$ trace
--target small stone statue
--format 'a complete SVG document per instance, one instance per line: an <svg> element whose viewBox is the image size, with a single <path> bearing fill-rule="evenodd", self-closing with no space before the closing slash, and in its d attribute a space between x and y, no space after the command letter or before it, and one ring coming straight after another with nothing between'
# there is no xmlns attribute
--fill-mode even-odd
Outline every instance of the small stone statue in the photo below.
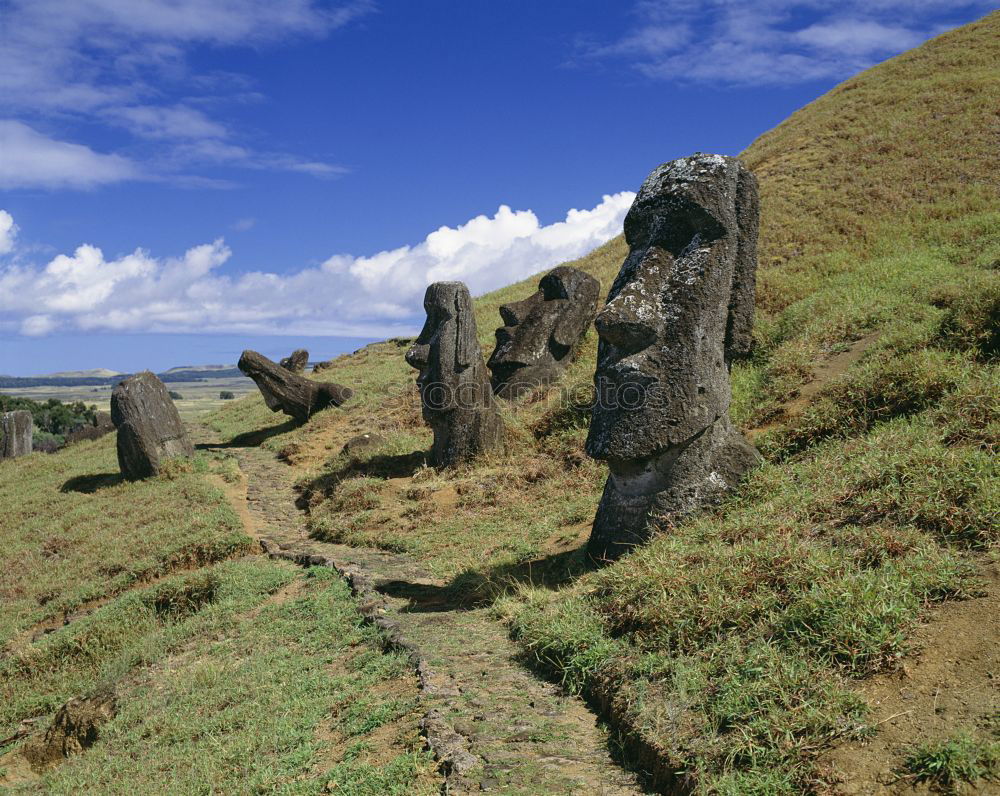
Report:
<svg viewBox="0 0 1000 796"><path fill-rule="evenodd" d="M479 346L471 296L462 282L437 282L427 288L424 303L427 319L420 334L405 356L406 362L420 371L417 383L421 396L423 417L434 431L434 441L430 456L431 464L437 467L453 466L469 460L481 452L499 447L502 443L503 427Z"/></svg>
<svg viewBox="0 0 1000 796"><path fill-rule="evenodd" d="M168 458L193 456L194 449L188 438L176 408L164 384L149 370L121 381L113 390L111 401L111 419L117 430L117 455L122 475L131 481L157 475Z"/></svg>
<svg viewBox="0 0 1000 796"><path fill-rule="evenodd" d="M0 431L3 435L0 439L0 459L13 458L32 453L33 441L33 419L31 413L26 410L17 410L0 414Z"/></svg>
<svg viewBox="0 0 1000 796"><path fill-rule="evenodd" d="M755 177L737 159L701 153L661 165L647 177L623 223L630 251L595 322L599 337L595 404L585 450L590 456L608 461L610 472L594 523L587 554L596 562L615 559L649 538L652 517L672 519L721 499L759 459L759 454L730 423L728 409L731 399L730 362L749 353L753 317L758 225L758 191Z"/></svg>
<svg viewBox="0 0 1000 796"><path fill-rule="evenodd" d="M488 362L491 371L494 393L500 398L511 399L557 380L572 359L577 345L590 326L595 316L600 290L600 282L582 270L561 265L545 275L539 283L538 290L526 299L502 305L499 310L505 325L495 331L497 344Z"/></svg>
<svg viewBox="0 0 1000 796"><path fill-rule="evenodd" d="M333 383L316 382L296 374L252 350L244 350L238 363L239 370L255 381L268 408L273 412L281 411L302 422L306 421L316 412L330 406L340 406L352 396L353 392L350 388Z"/></svg>
<svg viewBox="0 0 1000 796"><path fill-rule="evenodd" d="M280 360L279 365L293 373L303 373L308 363L309 355L307 350L303 349L296 349L287 357Z"/></svg>

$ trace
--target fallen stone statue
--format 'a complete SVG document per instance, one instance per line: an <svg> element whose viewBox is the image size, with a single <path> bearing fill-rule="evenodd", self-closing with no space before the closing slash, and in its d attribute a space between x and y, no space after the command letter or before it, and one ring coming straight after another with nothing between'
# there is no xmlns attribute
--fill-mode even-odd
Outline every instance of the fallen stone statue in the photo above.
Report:
<svg viewBox="0 0 1000 796"><path fill-rule="evenodd" d="M194 449L188 438L176 408L164 384L149 370L121 381L113 390L111 400L111 419L117 430L117 455L122 476L130 480L137 480L158 474L169 458L193 456Z"/></svg>
<svg viewBox="0 0 1000 796"><path fill-rule="evenodd" d="M14 458L29 454L33 451L33 419L31 413L25 409L3 413L0 417L0 459Z"/></svg>
<svg viewBox="0 0 1000 796"><path fill-rule="evenodd" d="M427 287L424 303L427 318L420 335L405 356L407 363L420 371L417 382L421 397L423 417L433 430L434 438L430 459L432 465L438 467L452 466L469 460L481 452L499 447L502 443L503 425L493 394L479 345L471 297L466 286L460 282L437 282Z"/></svg>
<svg viewBox="0 0 1000 796"><path fill-rule="evenodd" d="M309 355L307 350L303 349L296 349L287 357L280 360L279 365L284 368L294 373L303 373L308 363Z"/></svg>
<svg viewBox="0 0 1000 796"><path fill-rule="evenodd" d="M306 421L316 412L331 406L340 406L354 394L350 388L338 384L313 381L293 373L253 350L245 350L238 363L239 369L256 383L268 408L273 412L280 411L302 422Z"/></svg>
<svg viewBox="0 0 1000 796"><path fill-rule="evenodd" d="M492 373L492 384L495 394L500 398L511 399L557 380L572 359L577 345L590 326L596 313L600 290L600 282L582 270L561 265L545 275L540 281L536 292L524 300L503 305L498 309L505 325L495 331L497 344L487 364Z"/></svg>
<svg viewBox="0 0 1000 796"><path fill-rule="evenodd" d="M749 353L753 320L758 224L758 191L755 177L736 158L699 154L663 164L646 178L623 223L630 251L595 322L599 340L595 378L596 398L585 450L590 457L607 461L610 470L587 548L589 557L597 562L615 559L649 538L653 518L669 521L722 498L761 457L731 423L727 412L731 401L730 362Z"/></svg>

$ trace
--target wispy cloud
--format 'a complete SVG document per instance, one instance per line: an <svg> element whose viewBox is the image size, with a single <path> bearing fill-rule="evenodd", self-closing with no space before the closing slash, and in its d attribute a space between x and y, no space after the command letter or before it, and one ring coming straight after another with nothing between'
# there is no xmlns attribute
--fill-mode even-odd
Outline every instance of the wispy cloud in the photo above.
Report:
<svg viewBox="0 0 1000 796"><path fill-rule="evenodd" d="M990 10L990 2L951 2L944 0L787 0L639 0L632 9L637 23L624 35L612 40L580 39L573 62L616 60L627 64L648 78L681 82L739 85L776 85L842 78L916 45L946 28L949 15Z"/></svg>
<svg viewBox="0 0 1000 796"><path fill-rule="evenodd" d="M333 9L320 0L3 0L3 34L0 38L0 90L8 116L36 128L41 120L69 132L76 121L125 129L139 140L156 141L169 155L132 172L156 170L166 165L178 169L186 167L184 146L196 142L228 142L248 154L212 161L218 165L283 170L322 176L343 172L338 166L290 153L256 153L211 112L224 102L260 101L261 97L247 76L221 72L197 73L188 60L189 49L197 46L272 45L293 37L321 37L374 9L371 0L345 0ZM34 181L29 163L18 169L18 185L45 187L89 186L94 181L72 179L68 172L57 179L52 168L42 169ZM199 162L210 162L205 149ZM119 169L116 179L129 178ZM66 131L60 139L73 137Z"/></svg>
<svg viewBox="0 0 1000 796"><path fill-rule="evenodd" d="M82 145L51 138L16 120L0 120L0 184L0 188L7 190L26 187L61 188L92 188L99 185L141 178L142 172L131 160L116 154L102 154Z"/></svg>
<svg viewBox="0 0 1000 796"><path fill-rule="evenodd" d="M71 254L62 254L43 264L34 264L15 254L0 260L0 331L38 336L58 330L162 332L211 332L367 336L409 333L420 327L422 294L430 281L463 279L474 293L485 292L580 256L619 233L634 194L627 192L606 196L591 210L570 210L562 221L542 226L534 212L501 206L493 216L480 215L457 227L441 227L416 244L368 256L334 255L319 265L285 273L250 272L235 276L221 275L217 269L235 256L223 239L192 248L180 257L160 258L142 249L110 259L95 245L81 245ZM12 229L14 219L0 211L0 229L6 216Z"/></svg>

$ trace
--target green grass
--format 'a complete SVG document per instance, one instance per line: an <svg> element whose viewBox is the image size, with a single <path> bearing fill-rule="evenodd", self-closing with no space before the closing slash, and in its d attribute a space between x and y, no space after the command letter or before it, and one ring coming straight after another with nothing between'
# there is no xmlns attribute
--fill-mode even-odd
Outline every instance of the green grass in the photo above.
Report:
<svg viewBox="0 0 1000 796"><path fill-rule="evenodd" d="M942 787L946 792L960 792L963 784L975 785L978 780L1000 781L1000 740L989 741L981 739L968 732L962 732L944 741L921 744L912 750L904 761L903 772L917 782L929 782Z"/></svg>
<svg viewBox="0 0 1000 796"><path fill-rule="evenodd" d="M47 455L37 454L0 464L0 532L4 540L0 585L4 609L0 627L0 738L12 737L22 720L35 719L36 734L44 731L57 708L71 698L110 692L116 696L118 715L102 728L97 745L42 776L23 778L17 760L25 740L10 742L1 749L0 782L14 792L77 793L157 793L169 782L172 793L259 792L380 794L437 792L436 773L419 737L416 682L406 657L386 650L384 637L363 622L343 581L329 569L308 571L248 554L255 548L223 492L209 480L213 474L231 483L238 479L232 458L204 455L172 463L160 477L128 483L118 477L113 435Z"/></svg>
<svg viewBox="0 0 1000 796"><path fill-rule="evenodd" d="M54 455L39 454L0 463L0 537L5 541L0 554L0 599L5 607L0 618L0 645L15 645L18 634L42 623L58 620L92 601L120 593L135 584L182 567L212 563L246 551L252 543L221 492L204 478L210 463L204 458L197 459L193 467L174 466L168 474L141 482L125 482L119 477L113 434L101 439L77 444Z"/></svg>
<svg viewBox="0 0 1000 796"><path fill-rule="evenodd" d="M158 792L166 781L177 793L250 792L393 794L437 792L430 759L420 750L413 675L405 656L381 652L384 641L378 632L365 625L340 577L326 569L302 572L291 566L255 559L224 564L170 581L171 593L188 597L172 601L164 592L166 584L128 594L80 623L50 637L31 663L31 681L18 683L22 690L37 681L39 693L52 694L51 676L63 669L73 671L80 685L109 682L118 692L118 714L102 730L98 744L21 790L51 793L117 793ZM101 661L100 671L92 673L82 657Z"/></svg>
<svg viewBox="0 0 1000 796"><path fill-rule="evenodd" d="M579 548L600 495L606 469L581 455L589 414L554 391L503 408L508 448L453 472L429 472L416 461L428 442L401 347L389 342L340 359L323 377L357 386L356 402L269 437L264 444L276 451L322 439L329 453L324 464L301 475L313 532L322 538L409 552L467 596L482 599L508 591L496 608L533 660L572 690L588 692L607 708L620 731L651 749L665 768L687 772L699 793L799 793L816 785L816 758L832 743L870 731L856 681L893 666L907 650L910 634L929 604L973 593L979 557L997 551L998 321L1000 314L1000 216L995 179L1000 14L994 14L856 76L761 137L742 156L760 180L762 205L758 307L752 358L734 367L732 417L753 436L768 461L720 508L663 530L650 545L602 571L584 574ZM478 334L485 355L491 351L498 305L532 292L534 277L476 299ZM606 291L627 254L619 237L573 264L597 276ZM230 435L269 425L258 404L243 401L216 421ZM560 386L588 385L593 374L596 340L588 336ZM388 442L350 462L336 454L349 433L377 430ZM819 364L864 342L857 358L808 389Z"/></svg>

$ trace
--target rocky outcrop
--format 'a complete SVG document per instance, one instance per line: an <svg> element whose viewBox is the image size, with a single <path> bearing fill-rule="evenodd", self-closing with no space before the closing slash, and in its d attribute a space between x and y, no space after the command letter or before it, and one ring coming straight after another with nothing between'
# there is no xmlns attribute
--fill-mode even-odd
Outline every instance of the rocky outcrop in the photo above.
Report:
<svg viewBox="0 0 1000 796"><path fill-rule="evenodd" d="M309 355L308 351L303 349L297 349L288 356L280 360L279 365L293 373L303 373L308 363Z"/></svg>
<svg viewBox="0 0 1000 796"><path fill-rule="evenodd" d="M31 413L25 409L3 413L0 417L0 459L14 458L32 453L33 439L33 419Z"/></svg>
<svg viewBox="0 0 1000 796"><path fill-rule="evenodd" d="M759 459L757 452L728 421L731 393L728 369L732 360L748 354L753 317L758 223L757 180L736 158L698 154L661 165L645 180L625 220L625 235L630 251L595 322L599 337L595 404L585 451L592 457L608 461L610 471L587 548L594 561L613 559L648 539L654 518L673 519L722 498Z"/></svg>
<svg viewBox="0 0 1000 796"><path fill-rule="evenodd" d="M504 325L496 330L496 346L488 362L494 391L498 397L510 399L557 380L571 360L577 345L594 320L600 293L600 282L581 270L567 266L560 266L545 275L539 283L538 290L526 299L502 305L499 309Z"/></svg>
<svg viewBox="0 0 1000 796"><path fill-rule="evenodd" d="M503 427L478 341L472 302L467 286L460 282L437 282L427 288L424 303L427 318L420 335L405 356L407 362L420 372L417 381L422 403L422 415L435 434L430 457L431 465L438 467L452 466L468 461L481 452L499 447L502 443Z"/></svg>
<svg viewBox="0 0 1000 796"><path fill-rule="evenodd" d="M332 383L316 382L295 374L254 351L245 350L238 363L239 369L256 383L269 409L274 412L280 411L302 422L306 421L316 412L332 406L340 406L352 396L353 392L350 388Z"/></svg>
<svg viewBox="0 0 1000 796"><path fill-rule="evenodd" d="M111 419L117 430L117 457L122 475L131 481L157 475L166 461L170 458L192 456L195 450L188 438L176 408L164 384L151 371L144 371L121 382L113 389L111 401Z"/></svg>

